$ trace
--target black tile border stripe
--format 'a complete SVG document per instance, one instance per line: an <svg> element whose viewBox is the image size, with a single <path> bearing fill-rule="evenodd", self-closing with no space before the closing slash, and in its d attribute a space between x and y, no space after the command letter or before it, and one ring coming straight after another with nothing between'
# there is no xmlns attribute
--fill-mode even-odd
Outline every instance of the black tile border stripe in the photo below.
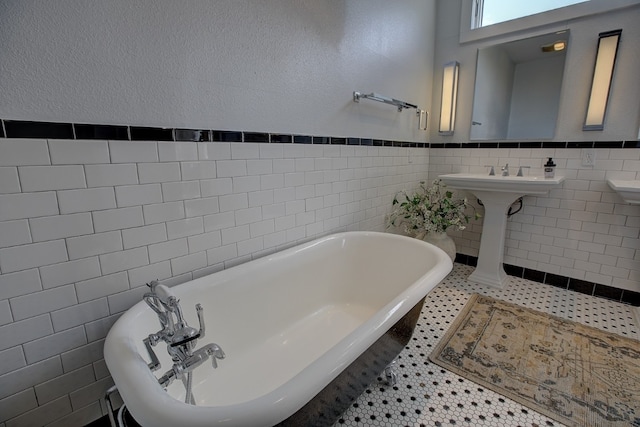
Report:
<svg viewBox="0 0 640 427"><path fill-rule="evenodd" d="M205 142L211 141L211 133L209 130L187 129L174 129L173 132L174 140L177 141Z"/></svg>
<svg viewBox="0 0 640 427"><path fill-rule="evenodd" d="M212 130L211 132L212 142L243 142L243 137L242 132L234 131L230 131Z"/></svg>
<svg viewBox="0 0 640 427"><path fill-rule="evenodd" d="M487 148L526 148L530 149L561 148L640 148L640 140L616 141L494 141L458 143L432 143L384 140L365 138L319 136L315 135L297 135L276 133L202 129L191 129L98 124L28 121L1 119L0 138L79 139L123 140L138 141L142 140L165 141L220 142L290 143L299 144L325 144L359 146L417 148L445 148L464 149Z"/></svg>
<svg viewBox="0 0 640 427"><path fill-rule="evenodd" d="M245 142L264 143L268 143L270 142L270 138L268 133L250 132L244 132L243 139L244 143Z"/></svg>
<svg viewBox="0 0 640 427"><path fill-rule="evenodd" d="M41 122L27 121L3 120L3 123L7 138L35 138L58 139L75 139L75 132L72 123Z"/></svg>
<svg viewBox="0 0 640 427"><path fill-rule="evenodd" d="M527 148L531 149L564 148L574 149L591 148L640 148L640 140L637 141L634 140L630 141L540 141L528 141L520 142L508 141L498 142L494 141L480 142L456 143L431 143L429 148L462 148L466 149L481 148Z"/></svg>
<svg viewBox="0 0 640 427"><path fill-rule="evenodd" d="M296 144L311 144L313 141L313 137L308 135L294 135L293 139L293 143Z"/></svg>
<svg viewBox="0 0 640 427"><path fill-rule="evenodd" d="M81 140L97 139L118 140L129 140L130 138L129 128L126 126L100 125L74 124L75 138Z"/></svg>
<svg viewBox="0 0 640 427"><path fill-rule="evenodd" d="M293 137L292 135L282 134L271 134L270 137L270 142L273 143L292 143L293 141Z"/></svg>
<svg viewBox="0 0 640 427"><path fill-rule="evenodd" d="M175 141L174 129L168 128L146 127L130 126L130 136L132 141L150 140L155 141Z"/></svg>
<svg viewBox="0 0 640 427"><path fill-rule="evenodd" d="M322 137L314 136L312 139L313 144L335 144L344 145L345 143L346 138Z"/></svg>
<svg viewBox="0 0 640 427"><path fill-rule="evenodd" d="M571 278L559 275L507 264L503 264L504 270L508 275L530 280L540 283L559 288L614 301L638 307L640 306L640 292L636 292L578 279ZM477 266L477 257L458 253L456 255L455 262L471 266Z"/></svg>
<svg viewBox="0 0 640 427"><path fill-rule="evenodd" d="M376 140L368 138L339 137L285 134L276 133L201 129L191 129L99 124L48 122L9 120L0 120L0 138L40 138L44 139L115 140L141 141L146 140L156 141L195 142L232 142L318 144L346 145L357 146L378 146L424 148L429 148L431 144L418 142Z"/></svg>

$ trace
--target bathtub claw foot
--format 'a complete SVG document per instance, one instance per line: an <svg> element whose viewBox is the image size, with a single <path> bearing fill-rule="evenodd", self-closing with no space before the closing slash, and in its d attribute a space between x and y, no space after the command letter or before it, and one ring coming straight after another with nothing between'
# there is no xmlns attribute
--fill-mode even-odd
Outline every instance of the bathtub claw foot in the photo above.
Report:
<svg viewBox="0 0 640 427"><path fill-rule="evenodd" d="M397 371L398 369L396 360L393 360L384 370L384 374L386 378L387 384L391 387L395 386L397 383Z"/></svg>

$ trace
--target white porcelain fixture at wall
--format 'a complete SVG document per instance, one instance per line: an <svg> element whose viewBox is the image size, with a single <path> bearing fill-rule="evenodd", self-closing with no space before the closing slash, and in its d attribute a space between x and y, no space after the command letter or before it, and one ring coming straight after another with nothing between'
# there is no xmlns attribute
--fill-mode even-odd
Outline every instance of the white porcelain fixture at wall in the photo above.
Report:
<svg viewBox="0 0 640 427"><path fill-rule="evenodd" d="M607 182L610 187L620 195L625 202L636 205L640 205L640 180L624 180L608 179Z"/></svg>
<svg viewBox="0 0 640 427"><path fill-rule="evenodd" d="M621 37L622 29L600 33L599 37L591 89L589 101L583 130L603 130L606 111L618 48L620 37Z"/></svg>
<svg viewBox="0 0 640 427"><path fill-rule="evenodd" d="M453 61L445 64L443 74L441 101L441 106L439 126L439 133L443 135L452 135L454 132L456 109L459 69L460 65L457 61Z"/></svg>
<svg viewBox="0 0 640 427"><path fill-rule="evenodd" d="M485 210L477 266L473 273L468 277L469 281L494 287L502 288L507 283L507 276L503 267L503 261L508 209L517 199L525 195L544 195L564 181L564 177L558 176L547 178L532 176L523 177L473 174L469 173L456 173L438 176L449 188L462 189L469 191L483 202Z"/></svg>

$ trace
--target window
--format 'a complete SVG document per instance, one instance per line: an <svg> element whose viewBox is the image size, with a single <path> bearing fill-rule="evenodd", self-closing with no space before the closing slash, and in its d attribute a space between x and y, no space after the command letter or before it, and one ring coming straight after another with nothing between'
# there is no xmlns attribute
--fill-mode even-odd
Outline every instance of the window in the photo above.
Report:
<svg viewBox="0 0 640 427"><path fill-rule="evenodd" d="M590 0L474 0L473 5L472 24L472 28L476 28L483 27L506 21L540 13L579 3L583 3Z"/></svg>
<svg viewBox="0 0 640 427"><path fill-rule="evenodd" d="M601 14L630 7L635 7L640 4L640 0L478 0L462 0L462 5L460 19L460 43L483 41L492 38L504 36L512 37L519 32L528 32L534 29L542 31L542 27L554 24L556 30L567 29L569 21L579 18ZM506 12L516 10L509 17L505 17ZM499 13L503 18L496 18L494 13ZM545 11L538 5L544 5ZM508 21L497 22L504 19ZM536 8L530 8L527 4ZM540 11L536 13L531 10ZM448 0L438 0L444 2Z"/></svg>

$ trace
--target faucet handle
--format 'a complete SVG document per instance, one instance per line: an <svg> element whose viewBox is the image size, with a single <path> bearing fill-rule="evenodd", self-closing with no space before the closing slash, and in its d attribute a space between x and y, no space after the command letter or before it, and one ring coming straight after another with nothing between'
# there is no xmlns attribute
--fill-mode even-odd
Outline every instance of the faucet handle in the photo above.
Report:
<svg viewBox="0 0 640 427"><path fill-rule="evenodd" d="M215 359L224 359L226 356L224 352L220 346L214 343L207 345L204 349L207 355L211 356L211 360L213 368L217 368L217 360Z"/></svg>
<svg viewBox="0 0 640 427"><path fill-rule="evenodd" d="M519 166L519 170L518 171L517 176L521 176L520 177L524 176L523 173L523 168L530 169L530 166Z"/></svg>
<svg viewBox="0 0 640 427"><path fill-rule="evenodd" d="M200 338L204 338L205 336L205 324L203 310L204 310L201 304L197 303L195 307L196 309L197 314L199 323L199 332L198 334Z"/></svg>
<svg viewBox="0 0 640 427"><path fill-rule="evenodd" d="M489 167L491 168L489 174L490 176L494 176L495 174L495 170L493 165L485 165L485 167Z"/></svg>
<svg viewBox="0 0 640 427"><path fill-rule="evenodd" d="M160 366L159 360L157 356L151 346L155 346L158 342L160 338L155 334L150 334L147 338L143 340L143 342L151 360L148 364L149 369L152 371L156 371Z"/></svg>

